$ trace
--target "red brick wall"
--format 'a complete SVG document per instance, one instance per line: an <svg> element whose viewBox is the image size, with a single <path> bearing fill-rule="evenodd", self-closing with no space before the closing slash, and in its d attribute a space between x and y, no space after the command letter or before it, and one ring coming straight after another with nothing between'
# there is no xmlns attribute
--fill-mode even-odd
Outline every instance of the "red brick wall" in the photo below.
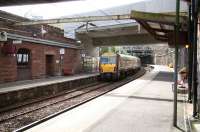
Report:
<svg viewBox="0 0 200 132"><path fill-rule="evenodd" d="M64 31L55 27L49 26L47 25L43 26L43 28L46 32L47 33L43 34L41 32L42 27L37 25L29 26L19 26L5 25L1 25L0 30L1 31L7 31L5 32L21 35L31 37L45 39L55 41L66 43L74 45L76 42L76 40L69 38L64 37Z"/></svg>
<svg viewBox="0 0 200 132"><path fill-rule="evenodd" d="M43 45L33 44L25 42L23 42L23 44L16 45L17 49L17 50L21 48L25 48L30 50L31 54L30 53L31 61L31 72L33 80L35 78L40 78L45 77L45 62L44 47Z"/></svg>
<svg viewBox="0 0 200 132"><path fill-rule="evenodd" d="M66 69L72 69L74 73L76 73L80 72L81 68L80 59L81 61L80 56L80 50L70 49L65 49L64 62L63 68Z"/></svg>
<svg viewBox="0 0 200 132"><path fill-rule="evenodd" d="M50 46L38 44L29 43L27 42L23 42L23 44L17 44L16 46L17 50L21 48L25 48L30 50L31 61L30 64L32 79L39 78L44 78L46 75L46 55L51 55L55 56L53 58L54 69L53 74L56 75L61 75L61 67L64 69L69 69L74 71L75 73L79 71L80 67L80 62L79 58L80 58L79 50L73 49L65 48L65 53L63 56L63 65L60 64L60 47ZM1 53L0 56L0 83L2 82L9 81L13 81L17 80L17 69L16 56L12 55L6 55L6 56Z"/></svg>
<svg viewBox="0 0 200 132"><path fill-rule="evenodd" d="M16 45L17 49L24 48L28 49L32 52L30 53L31 59L30 67L31 69L30 73L32 79L37 78L42 78L46 76L46 55L53 55L53 75L61 75L61 68L62 66L62 69L69 69L75 72L78 72L80 68L80 57L79 50L65 48L65 53L62 65L61 65L60 60L61 59L59 51L61 47L43 45L41 44L37 44L25 42L22 43L24 44L20 44ZM14 26L11 24L5 21L1 20L0 23L1 24L0 31L5 31L10 33L22 35L32 37L39 38L61 42L70 44L74 45L76 42L76 40L64 37L64 31L58 28L47 25L43 25L43 29L47 31L47 33L43 35L41 33L41 28L42 26L35 25L31 26ZM16 56L17 55L3 55L1 52L1 48L4 44L0 44L0 83L8 81L13 81L17 80L18 75L19 71L17 67ZM12 18L14 17L11 15L6 13L5 16ZM23 21L23 18L17 18L19 19ZM21 72L23 70L20 70L20 74Z"/></svg>
<svg viewBox="0 0 200 132"><path fill-rule="evenodd" d="M13 55L5 55L0 52L0 83L4 82L15 81L16 79L17 73L16 75L17 71L16 61L16 57ZM4 45L0 44L0 51L2 50L2 46Z"/></svg>

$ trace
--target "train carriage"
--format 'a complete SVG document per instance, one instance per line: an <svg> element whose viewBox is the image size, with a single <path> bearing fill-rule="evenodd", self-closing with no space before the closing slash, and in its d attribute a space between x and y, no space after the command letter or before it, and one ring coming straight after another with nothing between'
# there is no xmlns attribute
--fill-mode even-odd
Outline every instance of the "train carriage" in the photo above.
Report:
<svg viewBox="0 0 200 132"><path fill-rule="evenodd" d="M100 71L101 77L102 79L107 78L111 78L115 80L117 80L121 77L123 77L127 76L127 75L132 73L137 70L141 67L141 63L139 58L135 56L126 55L122 54L109 53L105 53L101 55L100 60Z"/></svg>

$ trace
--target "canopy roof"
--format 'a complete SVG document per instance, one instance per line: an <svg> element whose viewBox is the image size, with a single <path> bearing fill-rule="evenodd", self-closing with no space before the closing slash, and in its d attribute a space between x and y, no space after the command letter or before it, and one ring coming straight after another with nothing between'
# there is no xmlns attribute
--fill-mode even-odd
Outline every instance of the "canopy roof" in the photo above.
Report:
<svg viewBox="0 0 200 132"><path fill-rule="evenodd" d="M144 27L150 34L154 36L155 39L168 42L173 44L175 42L170 42L173 41L174 33L174 29L176 20L176 16L175 13L152 13L146 12L132 11L131 14L131 18L134 19ZM187 39L187 26L188 18L186 13L180 13L180 35L185 35L181 41L180 39L180 43L185 43L186 45Z"/></svg>
<svg viewBox="0 0 200 132"><path fill-rule="evenodd" d="M49 3L62 2L66 1L64 2L69 1L78 1L76 0L1 0L0 2L0 6L9 6L24 5L36 4Z"/></svg>
<svg viewBox="0 0 200 132"><path fill-rule="evenodd" d="M111 25L121 24L125 25L129 25L129 23L131 23L135 22L135 20L141 24L144 28L158 40L165 41L165 42L169 41L169 36L174 30L175 14L171 13L165 13L168 12L175 12L176 7L175 5L175 1L173 0L167 0L169 1L163 0L151 0L147 1L131 4L124 6L116 7L102 10L102 9L97 10L97 11L80 14L75 15L71 16L67 16L63 18L56 19L56 24L52 24L51 22L53 21L51 20L45 20L45 24L51 24L54 26L65 30L65 35L74 35L74 32L80 29L84 29L89 32L91 27L95 27L94 31L95 30L100 30L98 29L102 26L112 27ZM105 21L96 21L94 20L90 21L90 19L86 20L87 21L82 21L82 17L85 20L84 16L85 17L89 18L90 17L96 18L97 17L105 18L110 16L117 15L117 16L121 15L122 16L127 14L130 14L130 19L112 19ZM184 22L187 21L187 17L183 14L180 19L182 24L181 29L182 31L186 31L187 27L187 23ZM76 23L61 23L64 19L68 21L69 21L69 17L73 19L73 20L77 19L80 21ZM24 23L21 23L22 25L28 23L34 24L35 23L40 24L44 24L43 21L26 21L25 19ZM187 11L187 6L186 2L181 2L181 11ZM133 10L138 10L136 11L131 11ZM88 34L88 32L85 33ZM119 18L121 17L116 17Z"/></svg>

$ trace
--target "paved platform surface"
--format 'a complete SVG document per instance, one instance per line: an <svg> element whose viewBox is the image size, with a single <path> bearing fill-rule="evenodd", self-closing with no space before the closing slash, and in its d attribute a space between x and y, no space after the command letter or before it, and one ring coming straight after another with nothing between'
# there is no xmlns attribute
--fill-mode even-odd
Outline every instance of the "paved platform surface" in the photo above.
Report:
<svg viewBox="0 0 200 132"><path fill-rule="evenodd" d="M87 103L65 113L58 116L26 131L31 132L56 132L54 131L63 132L176 132L180 131L172 126L173 114L173 94L171 86L173 78L173 74L169 68L162 66L155 66L155 69L149 73L145 74L144 76L121 87Z"/></svg>
<svg viewBox="0 0 200 132"><path fill-rule="evenodd" d="M28 80L22 81L12 82L8 83L0 84L0 93L4 93L12 91L17 91L17 90L33 88L34 87L47 85L59 83L69 81L85 78L86 78L99 75L99 73L94 73L92 74L79 74L67 76L57 77L53 77L41 79Z"/></svg>

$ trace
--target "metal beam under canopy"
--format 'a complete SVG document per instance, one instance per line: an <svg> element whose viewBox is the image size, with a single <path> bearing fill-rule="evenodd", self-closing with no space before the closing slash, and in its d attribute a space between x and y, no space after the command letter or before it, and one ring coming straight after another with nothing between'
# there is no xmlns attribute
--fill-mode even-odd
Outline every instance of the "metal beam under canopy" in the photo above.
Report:
<svg viewBox="0 0 200 132"><path fill-rule="evenodd" d="M173 47L175 44L174 40L175 36L174 26L176 25L176 15L174 12L168 13L152 13L148 12L132 11L131 14L131 18L135 20L143 26L150 34L154 36L155 39L162 41L168 42L171 47ZM184 38L179 40L179 41L181 45L185 44L188 42L187 35L188 37L187 32L188 28L187 27L188 18L186 14L187 13L182 12L179 17L180 23L180 38Z"/></svg>
<svg viewBox="0 0 200 132"><path fill-rule="evenodd" d="M29 21L21 22L14 24L17 26L19 26L24 25L22 26L29 25L35 25L50 24L66 23L84 22L95 21L99 21L114 20L121 20L130 19L130 15L126 14L124 15L115 15L99 16L95 16L79 17L63 18L55 19L43 20L33 21Z"/></svg>

